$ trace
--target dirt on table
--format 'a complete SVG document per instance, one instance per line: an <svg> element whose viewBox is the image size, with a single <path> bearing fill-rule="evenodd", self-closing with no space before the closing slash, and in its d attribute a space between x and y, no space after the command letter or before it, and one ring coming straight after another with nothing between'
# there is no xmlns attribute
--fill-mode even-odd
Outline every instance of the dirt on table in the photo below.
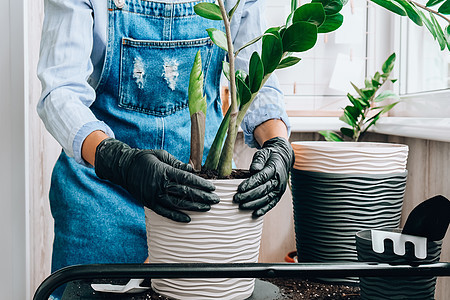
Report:
<svg viewBox="0 0 450 300"><path fill-rule="evenodd" d="M262 280L270 282L279 287L282 298L280 299L288 299L299 300L306 299L329 300L335 299L344 300L353 300L360 299L360 290L358 286L338 284L332 284L324 283L303 279L267 278Z"/></svg>
<svg viewBox="0 0 450 300"><path fill-rule="evenodd" d="M360 290L358 286L339 284L335 284L323 283L305 279L269 278L262 279L277 286L280 290L280 296L275 300L300 300L304 299L327 300L355 300L360 299ZM151 290L138 294L108 294L91 291L92 298L87 297L82 299L106 299L117 300L121 299L144 300L172 300ZM100 283L111 283L118 284L117 280L101 280ZM145 286L150 286L150 280L146 280L140 285ZM125 279L121 284L127 283Z"/></svg>
<svg viewBox="0 0 450 300"><path fill-rule="evenodd" d="M280 290L281 297L276 300L300 300L304 299L327 300L355 300L360 299L360 290L358 286L322 283L303 279L266 278L261 280L267 281L277 286ZM144 295L143 298L134 298L138 300L144 299L149 300L171 300L168 298L160 295L151 290Z"/></svg>

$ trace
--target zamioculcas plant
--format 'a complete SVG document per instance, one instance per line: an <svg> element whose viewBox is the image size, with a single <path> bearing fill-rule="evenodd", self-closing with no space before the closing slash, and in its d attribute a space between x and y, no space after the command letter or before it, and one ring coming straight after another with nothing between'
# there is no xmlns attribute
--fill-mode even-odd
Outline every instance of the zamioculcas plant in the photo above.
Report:
<svg viewBox="0 0 450 300"><path fill-rule="evenodd" d="M230 28L230 23L234 12L240 3L239 0L231 10L227 12L222 0L218 0L218 5L213 3L200 3L195 6L195 12L205 18L215 20L223 20L225 32L214 28L207 29L209 35L213 42L228 53L228 62L223 62L223 72L230 82L229 86L231 98L230 107L224 117L207 157L204 168L208 170L217 170L219 177L226 177L232 173L232 159L235 141L239 126L252 102L267 80L275 70L292 66L299 62L301 58L295 57L294 53L304 52L314 47L317 41L318 33L329 33L340 27L343 22L343 16L339 12L348 0L314 0L310 3L297 7L297 1L292 1L292 10L284 25L267 29L264 34L250 41L238 50L233 49ZM253 52L249 61L248 74L242 70L235 70L235 59L244 48L259 41L262 43L261 53ZM204 92L199 92L200 86L189 88L189 93L197 94L196 100L202 98ZM192 68L201 70L201 64L197 59ZM192 116L197 113L191 110L191 119L196 123L200 119ZM198 171L202 166L197 164L193 167ZM191 145L191 149L201 147ZM193 76L199 78L196 71ZM198 142L204 144L199 138ZM195 81L195 77L191 82Z"/></svg>
<svg viewBox="0 0 450 300"><path fill-rule="evenodd" d="M382 72L376 72L372 78L369 77L365 79L365 88L359 88L351 83L358 95L354 96L348 93L347 96L352 105L345 106L343 115L339 119L351 127L342 127L340 130L340 135L332 131L320 131L319 133L323 135L327 141L342 141L346 138L356 142L366 133L368 129L374 125L382 115L392 109L399 101L384 105L380 105L381 102L388 99L399 99L398 95L388 89L379 93L380 88L387 82L395 83L396 79L390 79L390 75L394 67L396 56L394 52L382 65Z"/></svg>
<svg viewBox="0 0 450 300"><path fill-rule="evenodd" d="M450 15L450 0L430 0L424 5L421 4L415 1L407 0L370 0L373 2L383 7L388 10L401 16L406 16L416 24L419 26L425 25L434 38L439 43L441 50L450 49L450 18L444 15ZM438 17L444 20L445 25L441 26L435 17ZM431 7L439 7L436 9Z"/></svg>

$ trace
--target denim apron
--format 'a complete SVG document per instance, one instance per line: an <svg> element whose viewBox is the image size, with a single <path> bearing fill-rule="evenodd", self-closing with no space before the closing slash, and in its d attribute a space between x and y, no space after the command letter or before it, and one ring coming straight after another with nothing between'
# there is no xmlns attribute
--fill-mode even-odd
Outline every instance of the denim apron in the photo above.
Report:
<svg viewBox="0 0 450 300"><path fill-rule="evenodd" d="M205 158L222 117L219 90L220 75L224 51L212 44L205 29L213 27L222 28L222 22L203 19L194 13L194 5L203 1L171 0L152 1L140 0L108 0L108 41L105 62L97 90L97 98L91 108L96 117L109 125L115 133L115 137L133 147L144 149L164 149L185 163L189 161L190 129L190 116L188 106L188 86L190 72L196 52L201 51L205 82L205 91L208 99L205 142ZM122 188L98 178L93 168L84 167L62 152L53 170L50 194L51 211L54 218L55 233L52 262L52 271L74 264L105 263L142 263L147 257L147 249L143 207Z"/></svg>

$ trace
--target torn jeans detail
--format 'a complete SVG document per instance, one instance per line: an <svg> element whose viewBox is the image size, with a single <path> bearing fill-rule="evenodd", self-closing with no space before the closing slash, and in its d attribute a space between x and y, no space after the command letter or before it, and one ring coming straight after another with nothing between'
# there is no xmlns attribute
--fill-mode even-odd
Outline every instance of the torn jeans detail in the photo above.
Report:
<svg viewBox="0 0 450 300"><path fill-rule="evenodd" d="M218 87L217 73L220 69L223 52L217 50L206 33L198 32L205 37L192 39L163 40L159 41L139 39L133 39L126 37L121 39L120 65L119 106L127 110L136 111L150 115L164 117L186 109L188 105L188 89L190 73L196 53L201 52L206 85L215 91L212 93L208 90L208 94L215 94ZM211 57L214 57L214 67L211 66ZM213 102L215 97L208 100Z"/></svg>
<svg viewBox="0 0 450 300"><path fill-rule="evenodd" d="M169 58L171 59L166 58L165 60L164 58L164 67L162 76L163 76L167 83L169 87L172 91L175 90L176 83L179 75L178 68L179 64L175 58Z"/></svg>
<svg viewBox="0 0 450 300"><path fill-rule="evenodd" d="M139 89L142 89L144 86L144 75L145 77L144 65L141 58L136 58L134 59L133 78L136 79L136 83Z"/></svg>

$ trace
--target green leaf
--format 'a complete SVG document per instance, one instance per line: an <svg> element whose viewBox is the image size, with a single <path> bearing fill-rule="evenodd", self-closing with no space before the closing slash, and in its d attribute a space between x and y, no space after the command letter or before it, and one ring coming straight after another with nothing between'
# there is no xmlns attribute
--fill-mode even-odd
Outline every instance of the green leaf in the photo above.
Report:
<svg viewBox="0 0 450 300"><path fill-rule="evenodd" d="M353 123L354 124L346 115L344 111L344 114L339 117L339 121L340 120L353 127Z"/></svg>
<svg viewBox="0 0 450 300"><path fill-rule="evenodd" d="M418 12L421 18L423 23L424 23L428 30L436 40L436 36L437 37L435 29L433 24L421 10L418 10Z"/></svg>
<svg viewBox="0 0 450 300"><path fill-rule="evenodd" d="M301 52L306 51L312 48L316 44L317 38L317 27L311 23L300 21L293 24L286 29L282 38L282 49L286 52Z"/></svg>
<svg viewBox="0 0 450 300"><path fill-rule="evenodd" d="M363 133L365 132L378 121L381 116L382 112L379 112L365 122L365 124L369 123L370 121L370 124L366 126L366 127Z"/></svg>
<svg viewBox="0 0 450 300"><path fill-rule="evenodd" d="M231 108L230 106L223 118L210 149L207 156L204 167L209 170L216 170L218 166L223 143L229 126Z"/></svg>
<svg viewBox="0 0 450 300"><path fill-rule="evenodd" d="M278 36L280 39L281 37L281 36L279 32L279 31L281 28L279 25L278 27L274 27L268 28L265 32L265 34L274 34Z"/></svg>
<svg viewBox="0 0 450 300"><path fill-rule="evenodd" d="M238 0L236 4L234 6L228 13L230 20L231 20L233 15L235 11L239 5L240 4L240 0Z"/></svg>
<svg viewBox="0 0 450 300"><path fill-rule="evenodd" d="M318 32L321 33L326 33L334 31L340 27L342 25L343 21L343 15L339 13L332 15L327 15L325 20L323 24L318 28Z"/></svg>
<svg viewBox="0 0 450 300"><path fill-rule="evenodd" d="M338 135L332 131L326 130L328 131L319 131L319 135L320 134L324 137L326 141L329 141L340 142L344 140Z"/></svg>
<svg viewBox="0 0 450 300"><path fill-rule="evenodd" d="M341 127L340 130L343 135L348 137L352 139L353 139L353 138L355 134L354 130L349 128L343 127Z"/></svg>
<svg viewBox="0 0 450 300"><path fill-rule="evenodd" d="M378 82L379 82L381 78L381 74L378 72L376 72L373 79Z"/></svg>
<svg viewBox="0 0 450 300"><path fill-rule="evenodd" d="M362 90L361 88L361 91L365 96L368 100L369 99L375 94L375 89L373 88L363 88Z"/></svg>
<svg viewBox="0 0 450 300"><path fill-rule="evenodd" d="M239 69L237 70L236 71L235 75L238 79L239 77L244 83L247 79L248 75L244 70Z"/></svg>
<svg viewBox="0 0 450 300"><path fill-rule="evenodd" d="M439 6L438 12L442 14L450 14L450 0L445 1L440 7Z"/></svg>
<svg viewBox="0 0 450 300"><path fill-rule="evenodd" d="M349 123L348 124L354 128L357 128L358 127L357 122L356 118L355 120L354 117L346 110L344 110L344 114Z"/></svg>
<svg viewBox="0 0 450 300"><path fill-rule="evenodd" d="M372 86L376 88L379 88L381 84L380 82L374 79L372 79Z"/></svg>
<svg viewBox="0 0 450 300"><path fill-rule="evenodd" d="M350 117L351 115L351 119L356 123L359 117L362 113L361 110L360 110L355 107L349 105L344 108L344 113L345 113Z"/></svg>
<svg viewBox="0 0 450 300"><path fill-rule="evenodd" d="M281 69L289 67L294 65L298 63L301 59L302 58L292 57L294 56L289 56L285 58L280 62L280 63L277 68L277 69Z"/></svg>
<svg viewBox="0 0 450 300"><path fill-rule="evenodd" d="M368 100L368 98L366 96L356 85L351 82L350 82L353 87L357 93L361 96L363 100Z"/></svg>
<svg viewBox="0 0 450 300"><path fill-rule="evenodd" d="M226 34L222 31L215 28L210 28L205 30L207 31L211 39L214 43L215 44L224 50L228 52L228 48L227 43Z"/></svg>
<svg viewBox="0 0 450 300"><path fill-rule="evenodd" d="M399 96L395 93L393 91L387 90L385 91L384 91L375 97L374 101L376 102L380 102L387 99L399 99Z"/></svg>
<svg viewBox="0 0 450 300"><path fill-rule="evenodd" d="M446 1L444 0L429 0L426 4L427 7L430 7L435 5L441 2Z"/></svg>
<svg viewBox="0 0 450 300"><path fill-rule="evenodd" d="M448 25L445 30L445 36L447 43L447 47L450 52L450 25Z"/></svg>
<svg viewBox="0 0 450 300"><path fill-rule="evenodd" d="M236 79L237 94L241 106L246 104L251 98L252 96L252 94L249 88L245 83L245 81L242 77L237 74Z"/></svg>
<svg viewBox="0 0 450 300"><path fill-rule="evenodd" d="M395 102L385 106L383 106L381 112L382 114L387 112L389 111L396 106L399 102L398 100L397 102Z"/></svg>
<svg viewBox="0 0 450 300"><path fill-rule="evenodd" d="M225 76L228 80L229 82L230 80L230 67L228 62L224 61L222 62L223 68L223 72Z"/></svg>
<svg viewBox="0 0 450 300"><path fill-rule="evenodd" d="M278 36L274 34L264 34L262 41L262 51L261 58L263 63L264 71L264 75L272 73L278 65L282 57L283 53L283 47L282 42Z"/></svg>
<svg viewBox="0 0 450 300"><path fill-rule="evenodd" d="M313 0L312 3L322 3L324 10L325 14L328 15L333 15L338 13L343 7L343 2L340 0Z"/></svg>
<svg viewBox="0 0 450 300"><path fill-rule="evenodd" d="M366 78L364 82L365 83L365 87L368 88L373 88L372 80L370 78Z"/></svg>
<svg viewBox="0 0 450 300"><path fill-rule="evenodd" d="M325 12L322 4L317 2L315 3L309 3L301 6L297 9L295 10L292 22L295 23L301 21L303 21L311 23L317 26L318 28L325 20Z"/></svg>
<svg viewBox="0 0 450 300"><path fill-rule="evenodd" d="M271 35L269 34L275 35L281 42L282 38L282 34L281 36L280 31L281 27L270 27L272 28L268 28L265 32L264 35Z"/></svg>
<svg viewBox="0 0 450 300"><path fill-rule="evenodd" d="M260 89L261 85L264 75L264 67L260 57L258 53L254 52L251 57L250 59L249 66L249 87L252 93L256 92Z"/></svg>
<svg viewBox="0 0 450 300"><path fill-rule="evenodd" d="M359 99L354 97L349 93L348 92L347 97L352 104L360 111L361 111L369 105L365 103Z"/></svg>
<svg viewBox="0 0 450 300"><path fill-rule="evenodd" d="M390 0L370 0L373 2L379 5L392 12L402 16L406 16L407 14L404 8L400 5Z"/></svg>
<svg viewBox="0 0 450 300"><path fill-rule="evenodd" d="M419 26L421 26L423 25L422 20L417 12L417 10L414 4L408 1L404 0L393 0L395 1L404 7L408 17L415 23Z"/></svg>
<svg viewBox="0 0 450 300"><path fill-rule="evenodd" d="M394 53L392 53L383 64L382 67L382 71L388 76L386 76L387 78L393 69L395 64L396 57L396 54Z"/></svg>
<svg viewBox="0 0 450 300"><path fill-rule="evenodd" d="M212 20L222 20L222 16L220 8L217 4L204 2L203 3L199 3L194 6L194 9L195 13L204 18Z"/></svg>
<svg viewBox="0 0 450 300"><path fill-rule="evenodd" d="M435 17L432 13L430 13L430 17L433 24L435 28L436 32L436 36L441 50L443 50L446 48L447 44L446 37L445 39L444 33L438 22Z"/></svg>
<svg viewBox="0 0 450 300"><path fill-rule="evenodd" d="M370 122L370 123L365 129L363 133L367 131L371 126L375 125L381 116L383 114L387 112L393 108L393 107L399 103L400 102L396 102L391 104L373 109L376 109L380 108L381 110L372 117L364 122L366 124Z"/></svg>
<svg viewBox="0 0 450 300"><path fill-rule="evenodd" d="M206 108L207 104L206 102L206 98L203 94L203 83L204 77L203 77L201 56L200 49L196 55L194 61L191 71L190 75L188 91L188 101L189 111L191 116L196 113L202 111L206 116Z"/></svg>
<svg viewBox="0 0 450 300"><path fill-rule="evenodd" d="M293 21L294 11L292 11L288 16L286 20L285 26L288 27L291 25L292 25Z"/></svg>

